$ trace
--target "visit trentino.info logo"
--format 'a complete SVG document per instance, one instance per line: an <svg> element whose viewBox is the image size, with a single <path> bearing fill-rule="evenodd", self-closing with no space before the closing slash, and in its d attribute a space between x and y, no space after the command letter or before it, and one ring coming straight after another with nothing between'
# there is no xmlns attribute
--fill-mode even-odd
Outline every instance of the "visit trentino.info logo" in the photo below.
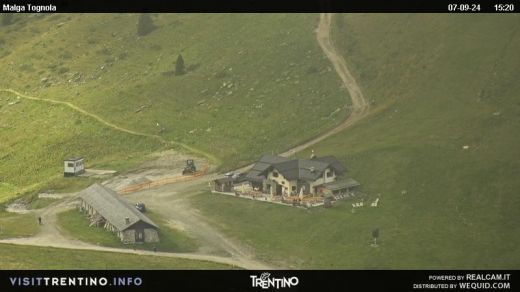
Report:
<svg viewBox="0 0 520 292"><path fill-rule="evenodd" d="M254 275L250 275L252 282L252 287L258 287L263 289L276 288L274 289L285 288L290 288L298 285L299 281L298 277L295 276L287 278L285 277L271 277L270 273L264 271L260 276Z"/></svg>

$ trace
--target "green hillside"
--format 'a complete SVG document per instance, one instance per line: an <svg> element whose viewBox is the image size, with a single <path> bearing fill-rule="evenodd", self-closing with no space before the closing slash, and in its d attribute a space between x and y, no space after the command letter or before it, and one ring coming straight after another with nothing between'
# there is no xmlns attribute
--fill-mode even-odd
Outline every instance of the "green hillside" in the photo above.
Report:
<svg viewBox="0 0 520 292"><path fill-rule="evenodd" d="M69 156L82 155L88 157L92 166L95 162L99 165L106 164L119 169L118 164L125 164L141 155L145 155L161 147L160 143L150 138L137 137L112 130L78 114L63 106L50 106L44 103L22 100L19 104L10 106L5 104L0 110L0 121L4 126L0 131L0 135L3 140L0 146L0 177L3 182L0 192L0 201L11 196L14 192L21 193L45 187L51 188L65 182L63 175L63 159ZM82 181L90 183L85 179L68 180L68 184ZM11 96L9 100L17 100Z"/></svg>
<svg viewBox="0 0 520 292"><path fill-rule="evenodd" d="M192 196L192 205L228 235L255 249L259 258L284 267L308 268L395 269L471 269L475 268L514 269L520 268L520 218L520 135L520 16L514 15L347 14L334 16L333 38L371 104L371 113L352 127L312 147L317 155L335 155L346 164L350 175L361 183L370 200L381 197L378 208L365 207L351 213L351 201L340 202L331 209L319 208L306 210L204 193ZM56 15L17 15L14 24L0 26L0 89L11 88L32 96L68 102L119 127L151 135L147 138L114 129L65 105L25 99L13 93L0 92L0 202L22 192L52 186L67 188L87 182L60 178L63 157L84 154L92 165L123 170L166 147L212 155L222 169L247 163L265 153L282 151L338 123L349 114L344 106L347 93L314 38L317 14L203 14L168 14L152 15L156 28L146 36L136 35L137 15L60 14ZM31 267L28 263L16 266L19 253L40 253L38 248L7 247L15 252L1 254L13 267ZM184 57L187 73L179 76L173 73L179 53ZM377 227L381 230L379 247L371 246L371 231ZM85 267L103 267L101 262L85 263ZM309 157L310 148L297 156ZM132 266L129 262L122 262L120 268ZM175 141L167 145L160 140ZM68 254L48 249L64 256Z"/></svg>
<svg viewBox="0 0 520 292"><path fill-rule="evenodd" d="M12 89L31 96L67 102L122 128L162 137L187 151L193 150L208 154L222 168L246 164L262 152L278 152L309 138L337 124L347 116L347 95L334 71L321 51L315 39L314 31L318 14L152 14L155 29L144 37L137 34L138 14L58 14L52 15L26 14L14 16L13 24L0 26L0 65L3 69L0 80L0 89ZM167 146L152 138L145 138L116 131L66 106L28 100L9 92L0 92L0 201L16 193L38 188L43 180L56 179L61 172L61 159L71 155L84 155L90 167L102 165L124 170L130 162ZM187 73L179 76L174 74L176 60L180 53L183 57Z"/></svg>
<svg viewBox="0 0 520 292"><path fill-rule="evenodd" d="M217 222L224 231L256 248L261 256L283 264L307 268L402 269L491 268L514 269L520 267L520 252L517 246L520 239L520 200L518 193L520 186L520 82L520 16L506 15L346 14L335 18L334 38L372 105L372 114L353 127L313 147L317 155L334 154L344 162L353 177L362 182L362 189L373 198L380 194L381 200L378 208L365 207L352 214L350 201L343 202L330 209L301 210L226 197L202 194L194 199L194 204ZM380 227L380 245L376 248L371 246L371 230ZM311 152L307 151L300 156L307 157Z"/></svg>

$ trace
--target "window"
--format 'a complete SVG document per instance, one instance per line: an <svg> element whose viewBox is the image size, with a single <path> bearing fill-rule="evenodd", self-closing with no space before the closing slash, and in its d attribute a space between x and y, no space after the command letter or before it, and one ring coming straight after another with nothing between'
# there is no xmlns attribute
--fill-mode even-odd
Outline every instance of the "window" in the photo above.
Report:
<svg viewBox="0 0 520 292"><path fill-rule="evenodd" d="M70 162L66 164L68 165L66 166L70 167L74 167L74 163Z"/></svg>
<svg viewBox="0 0 520 292"><path fill-rule="evenodd" d="M296 191L296 186L292 186L292 191Z"/></svg>
<svg viewBox="0 0 520 292"><path fill-rule="evenodd" d="M326 173L326 177L329 178L333 176L334 174L334 172L330 170L329 169Z"/></svg>
<svg viewBox="0 0 520 292"><path fill-rule="evenodd" d="M285 185L285 181L280 182L283 184L281 185Z"/></svg>
<svg viewBox="0 0 520 292"><path fill-rule="evenodd" d="M274 171L273 171L272 175L274 176L272 177L278 177L279 176L278 172Z"/></svg>

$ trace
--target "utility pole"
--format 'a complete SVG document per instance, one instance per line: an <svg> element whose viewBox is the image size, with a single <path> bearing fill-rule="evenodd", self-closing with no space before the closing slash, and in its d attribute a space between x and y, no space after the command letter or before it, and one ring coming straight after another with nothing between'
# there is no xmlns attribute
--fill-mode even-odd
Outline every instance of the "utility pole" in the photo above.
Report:
<svg viewBox="0 0 520 292"><path fill-rule="evenodd" d="M373 242L373 246L377 246L377 240L379 236L379 228L375 228L372 232Z"/></svg>

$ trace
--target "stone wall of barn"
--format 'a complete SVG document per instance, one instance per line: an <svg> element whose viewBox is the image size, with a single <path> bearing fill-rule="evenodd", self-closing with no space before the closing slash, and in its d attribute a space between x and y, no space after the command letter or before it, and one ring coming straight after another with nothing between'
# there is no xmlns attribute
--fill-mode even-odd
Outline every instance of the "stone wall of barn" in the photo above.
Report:
<svg viewBox="0 0 520 292"><path fill-rule="evenodd" d="M145 242L159 242L159 237L158 232L156 229L150 228L145 228L144 231L144 238Z"/></svg>
<svg viewBox="0 0 520 292"><path fill-rule="evenodd" d="M120 237L123 243L135 243L135 230L133 229L128 229L121 232L120 231L121 236Z"/></svg>

